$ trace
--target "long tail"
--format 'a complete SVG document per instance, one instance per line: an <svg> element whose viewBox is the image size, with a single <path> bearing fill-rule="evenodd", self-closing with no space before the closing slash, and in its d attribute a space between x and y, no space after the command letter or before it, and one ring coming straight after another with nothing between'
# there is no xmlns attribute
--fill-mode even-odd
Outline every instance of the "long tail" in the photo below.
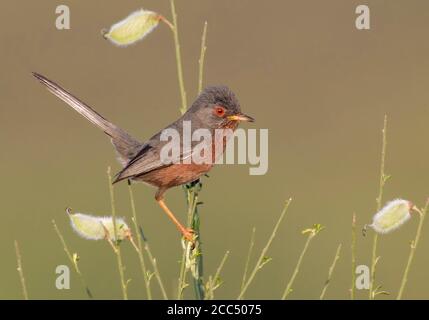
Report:
<svg viewBox="0 0 429 320"><path fill-rule="evenodd" d="M59 85L37 73L33 72L33 76L39 80L50 92L65 102L88 120L103 130L106 134L110 136L112 142L118 154L120 162L124 165L140 151L142 144L128 133L110 122L82 101L74 96Z"/></svg>

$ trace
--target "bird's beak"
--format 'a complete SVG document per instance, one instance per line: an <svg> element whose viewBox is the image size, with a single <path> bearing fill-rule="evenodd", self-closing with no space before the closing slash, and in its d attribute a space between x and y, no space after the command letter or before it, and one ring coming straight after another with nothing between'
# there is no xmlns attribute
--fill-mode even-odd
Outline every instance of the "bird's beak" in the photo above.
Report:
<svg viewBox="0 0 429 320"><path fill-rule="evenodd" d="M255 119L247 115L240 113L241 114L232 115L227 117L229 121L230 120L233 121L237 121L254 122L255 120Z"/></svg>

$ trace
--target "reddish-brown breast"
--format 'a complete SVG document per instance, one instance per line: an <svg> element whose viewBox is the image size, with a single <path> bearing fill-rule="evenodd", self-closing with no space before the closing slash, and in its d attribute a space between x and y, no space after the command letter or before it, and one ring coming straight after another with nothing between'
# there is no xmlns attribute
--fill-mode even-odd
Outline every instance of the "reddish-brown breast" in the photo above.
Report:
<svg viewBox="0 0 429 320"><path fill-rule="evenodd" d="M138 180L143 181L151 185L155 186L159 188L168 188L184 184L189 183L198 179L202 175L208 172L212 168L213 164L174 164L158 169L154 170L141 176L135 178L134 180Z"/></svg>

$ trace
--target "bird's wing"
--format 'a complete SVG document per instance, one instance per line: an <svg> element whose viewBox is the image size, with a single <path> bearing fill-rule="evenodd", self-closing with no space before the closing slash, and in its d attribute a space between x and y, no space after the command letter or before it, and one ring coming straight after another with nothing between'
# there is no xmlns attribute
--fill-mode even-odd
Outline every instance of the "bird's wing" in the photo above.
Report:
<svg viewBox="0 0 429 320"><path fill-rule="evenodd" d="M116 183L120 181L144 174L156 169L166 166L161 160L158 148L153 148L150 144L146 144L142 149L134 158L130 160L126 166L117 174L115 179L113 183Z"/></svg>
<svg viewBox="0 0 429 320"><path fill-rule="evenodd" d="M122 180L129 179L138 176L144 175L144 174L159 168L167 167L175 163L179 163L184 160L192 156L192 152L187 152L178 156L177 159L169 159L168 163L162 161L160 154L161 146L153 147L148 142L142 149L116 176L114 183L118 182Z"/></svg>
<svg viewBox="0 0 429 320"><path fill-rule="evenodd" d="M180 135L180 141L176 141L180 144L180 150L177 155L169 155L168 161L165 159L161 159L161 151L166 144L170 144L172 140L163 140L162 135L167 129L174 130L179 133L183 131L183 118L180 118L162 130L148 140L139 153L137 153L135 157L129 161L125 167L117 175L114 183L127 179L143 175L151 171L161 168L180 163L192 163L193 153L199 151L194 147L201 142L191 140L191 145L189 149L183 145L184 141L181 140L185 138ZM189 162L185 162L183 160L191 158Z"/></svg>

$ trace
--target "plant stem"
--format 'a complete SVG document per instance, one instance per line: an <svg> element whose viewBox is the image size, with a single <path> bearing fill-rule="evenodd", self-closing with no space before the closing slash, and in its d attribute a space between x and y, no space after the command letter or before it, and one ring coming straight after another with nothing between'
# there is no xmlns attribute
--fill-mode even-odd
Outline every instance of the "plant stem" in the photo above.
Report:
<svg viewBox="0 0 429 320"><path fill-rule="evenodd" d="M17 263L17 270L19 274L22 290L24 299L27 300L29 299L27 290L26 283L23 270L22 264L22 260L19 248L18 242L15 240L14 242L16 255Z"/></svg>
<svg viewBox="0 0 429 320"><path fill-rule="evenodd" d="M129 182L128 187L130 200L132 213L133 218L132 219L134 226L135 233L137 236L137 244L136 251L138 255L145 286L148 300L152 300L152 295L150 285L150 280L148 271L146 267L143 254L143 250L141 237L138 226L137 220L137 216L134 197L132 187Z"/></svg>
<svg viewBox="0 0 429 320"><path fill-rule="evenodd" d="M386 154L387 138L386 134L387 128L387 114L384 118L384 123L382 133L382 148L380 168L379 191L378 196L376 199L377 206L376 211L377 212L381 209L382 203L383 193L385 184L388 178L385 173L385 162ZM371 263L371 273L369 295L369 299L371 300L375 299L375 291L374 293L376 274L376 265L378 261L379 257L377 257L377 252L378 234L375 232L373 240L372 256Z"/></svg>
<svg viewBox="0 0 429 320"><path fill-rule="evenodd" d="M179 275L178 288L178 294L177 298L178 300L182 299L183 295L183 291L186 286L185 281L186 283L186 266L187 250L186 245L184 245L181 262L180 265ZM186 190L187 201L188 211L188 215L187 226L191 225L192 221L192 208L193 210L191 203L193 198L189 190L187 189ZM186 189L188 187L186 185L185 187Z"/></svg>
<svg viewBox="0 0 429 320"><path fill-rule="evenodd" d="M183 115L186 111L188 106L187 103L186 93L185 89L183 73L181 53L178 28L177 19L177 15L175 7L175 0L170 0L171 11L173 22L173 28L172 30L174 38L176 58L177 70L179 86L180 90L181 98L182 105L180 110Z"/></svg>
<svg viewBox="0 0 429 320"><path fill-rule="evenodd" d="M224 256L219 265L214 276L214 280L218 279L220 275L221 270L222 270L225 263L229 255L230 251L226 251Z"/></svg>
<svg viewBox="0 0 429 320"><path fill-rule="evenodd" d="M213 278L209 281L209 285L207 299L209 299L213 300L214 298L214 293L215 289L217 289L219 285L216 284L219 278L221 270L222 270L225 263L228 257L230 252L228 251L227 250L219 265Z"/></svg>
<svg viewBox="0 0 429 320"><path fill-rule="evenodd" d="M197 240L197 244L194 250L196 250L196 258L195 256L196 264L196 275L192 279L194 290L195 295L197 300L204 300L205 298L205 289L203 281L203 258L202 247L201 243Z"/></svg>
<svg viewBox="0 0 429 320"><path fill-rule="evenodd" d="M181 300L183 297L183 291L186 286L186 282L185 284L186 278L186 253L187 255L186 247L183 251L181 260L180 265L179 274L178 287L177 300Z"/></svg>
<svg viewBox="0 0 429 320"><path fill-rule="evenodd" d="M252 231L252 233L250 243L246 260L246 262L243 275L242 282L240 289L241 290L243 290L247 276L248 269L252 252L253 250L255 240L255 236L256 228L254 227Z"/></svg>
<svg viewBox="0 0 429 320"><path fill-rule="evenodd" d="M125 269L123 265L120 247L117 240L116 213L114 194L112 182L111 172L111 168L108 166L107 175L108 173L109 188L111 204L112 218L114 233L115 244L112 241L108 235L108 240L111 245L114 252L116 256L118 268L123 299L128 301L127 286L127 281L125 280L124 269Z"/></svg>
<svg viewBox="0 0 429 320"><path fill-rule="evenodd" d="M306 242L302 251L299 257L297 264L289 281L283 294L281 300L285 300L292 290L292 286L297 275L306 252L312 239L316 236L312 233L310 233L307 238Z"/></svg>
<svg viewBox="0 0 429 320"><path fill-rule="evenodd" d="M203 86L203 77L204 65L205 55L207 47L206 47L207 27L207 21L205 21L203 32L202 36L201 47L199 62L199 67L198 86L198 93L202 92Z"/></svg>
<svg viewBox="0 0 429 320"><path fill-rule="evenodd" d="M353 214L352 221L352 242L351 246L352 260L352 280L350 292L351 296L351 300L355 300L356 276L356 214Z"/></svg>
<svg viewBox="0 0 429 320"><path fill-rule="evenodd" d="M55 231L59 238L64 250L74 269L79 278L82 285L85 290L85 291L89 298L93 298L92 292L90 290L82 274L78 265L78 258L77 254L72 255L70 251L69 250L64 238L57 225L56 224L55 220L51 220Z"/></svg>
<svg viewBox="0 0 429 320"><path fill-rule="evenodd" d="M193 250L196 254L195 260L196 266L196 273L192 280L196 299L201 300L205 299L205 289L204 284L202 279L203 275L203 253L201 240L200 227L200 218L198 210L198 187L194 186L192 189L191 196L192 202L190 216L190 225L192 230L196 233L197 237L195 241L195 247Z"/></svg>
<svg viewBox="0 0 429 320"><path fill-rule="evenodd" d="M195 267L196 273L192 280L196 299L201 300L205 299L205 287L202 280L203 272L203 255L200 230L200 218L197 205L198 205L198 194L202 187L201 183L186 185L188 208L192 208L188 212L188 226L196 233L195 248L193 249L197 253L195 258L196 268ZM200 56L199 61L198 90L199 94L202 90L204 65L206 46L207 22L205 22L202 35ZM186 267L183 271L183 281L186 277ZM187 109L182 109L182 115L186 110ZM184 248L184 253L186 253L186 248Z"/></svg>
<svg viewBox="0 0 429 320"><path fill-rule="evenodd" d="M320 300L323 300L326 293L328 287L331 281L333 272L335 268L337 262L340 257L340 253L342 245L341 243L340 243L336 251L336 253L333 261L332 264L329 269L328 276L328 277L323 288L322 292L320 296Z"/></svg>
<svg viewBox="0 0 429 320"><path fill-rule="evenodd" d="M148 256L154 270L155 278L156 278L160 288L163 297L165 301L166 300L168 299L165 288L162 281L159 270L158 268L156 259L153 256L148 242L146 241L144 241L145 245L144 248ZM140 234L144 240L142 233L140 230Z"/></svg>
<svg viewBox="0 0 429 320"><path fill-rule="evenodd" d="M203 264L202 266L203 259L200 239L199 228L199 217L197 208L198 200L198 188L202 186L198 183L195 185L186 185L185 187L187 200L188 212L187 225L193 229L197 236L195 243L195 248L192 250L197 250L197 254L196 261L197 266L196 268L197 274L193 281L194 289L197 299L204 299L204 290L201 277L203 272ZM179 301L183 296L183 291L187 285L186 280L187 270L186 266L187 252L188 254L187 246L190 244L185 244L184 246L181 263L179 276L178 297Z"/></svg>
<svg viewBox="0 0 429 320"><path fill-rule="evenodd" d="M278 229L281 223L287 212L292 199L288 199L290 200L286 201L285 205L281 214L271 234L265 247L263 248L254 268L251 273L248 279L243 287L240 292L237 299L243 299L246 292L249 286L255 277L255 276L260 269L267 252L271 244L274 239Z"/></svg>
<svg viewBox="0 0 429 320"><path fill-rule="evenodd" d="M374 291L375 283L374 285L375 279L375 277L376 265L378 261L379 257L377 257L377 249L378 237L378 233L374 234L373 243L371 263L370 285L369 294L369 299L372 300L375 298Z"/></svg>
<svg viewBox="0 0 429 320"><path fill-rule="evenodd" d="M199 231L199 216L196 210L196 201L197 193L194 186L192 187L187 186L188 212L188 224L195 232L197 236L196 243L196 248L199 252L196 259L197 267L196 269L198 273L196 278L193 279L194 288L197 299L204 299L204 286L202 282L203 262L202 250L200 241L201 237ZM172 25L170 22L170 27L173 33L175 47L177 71L180 92L182 105L180 111L182 115L185 113L188 107L183 72L180 44L176 10L175 8L175 0L170 0L172 19ZM178 295L178 299L182 299L183 289L185 288L186 274L187 270L185 264L187 250L186 245L183 252L179 276ZM203 65L204 61L204 53L201 59L200 57L200 69ZM202 47L205 47L205 31L203 34L203 41ZM201 69L199 82L202 82L202 74L203 70ZM189 209L193 207L193 210Z"/></svg>
<svg viewBox="0 0 429 320"><path fill-rule="evenodd" d="M416 210L419 214L419 223L416 234L415 238L412 242L410 246L410 251L406 267L404 271L403 277L401 283L399 291L397 296L397 300L400 300L402 297L404 289L408 279L408 275L414 256L418 243L420 238L424 220L428 209L429 203L429 199L428 199L425 206L423 210L421 210L416 208L413 210Z"/></svg>

